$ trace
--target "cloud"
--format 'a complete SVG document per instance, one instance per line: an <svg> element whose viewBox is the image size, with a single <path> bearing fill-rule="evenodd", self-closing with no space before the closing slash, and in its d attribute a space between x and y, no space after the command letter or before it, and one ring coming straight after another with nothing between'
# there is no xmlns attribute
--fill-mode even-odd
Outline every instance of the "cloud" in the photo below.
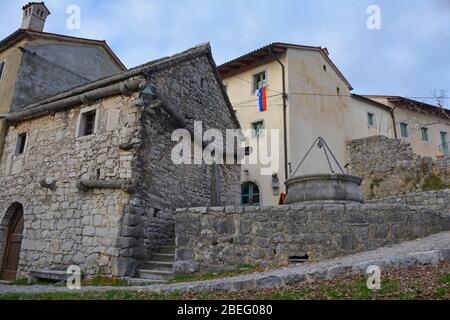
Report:
<svg viewBox="0 0 450 320"><path fill-rule="evenodd" d="M431 89L449 88L450 76L447 58L450 47L450 0L413 1L401 0L344 0L340 1L318 0L314 1L298 0L271 1L261 0L221 0L101 0L97 1L81 0L46 0L52 13L46 25L46 31L82 37L104 39L129 67L180 51L199 43L212 42L214 57L219 64L275 41L316 45L330 48L331 57L355 88L356 92L367 93L405 94L413 96L428 95ZM2 23L0 36L5 37L20 27L21 7L26 1L10 0L1 0L3 7L0 16ZM82 30L72 30L66 29L66 7L73 4L79 5L82 11ZM366 28L367 7L373 4L380 6L382 17L382 30L370 31Z"/></svg>

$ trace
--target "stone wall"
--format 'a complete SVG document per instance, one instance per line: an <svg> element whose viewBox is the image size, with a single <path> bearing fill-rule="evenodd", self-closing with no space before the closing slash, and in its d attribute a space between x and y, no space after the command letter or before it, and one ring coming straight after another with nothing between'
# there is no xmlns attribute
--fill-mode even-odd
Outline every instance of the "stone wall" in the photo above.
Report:
<svg viewBox="0 0 450 320"><path fill-rule="evenodd" d="M301 257L309 255L309 262L346 255L357 252L365 251L425 236L445 230L450 230L450 218L426 207L385 204L352 204L336 203L334 204L298 204L287 206L263 207L229 207L178 209L176 216L176 241L177 247L175 269L176 273L187 273L217 270L226 270L241 264L279 266L287 265L290 257Z"/></svg>
<svg viewBox="0 0 450 320"><path fill-rule="evenodd" d="M108 189L96 189L84 192L77 189L77 182L81 179L99 178L106 181L131 178L133 169L132 160L135 154L134 150L122 150L119 146L134 134L133 129L139 120L139 109L135 105L137 95L129 97L118 96L106 99L93 106L98 108L98 127L96 135L76 138L76 126L82 106L54 114L23 122L9 127L0 168L0 220L3 227L8 225L7 209L14 203L20 203L24 208L24 228L19 271L20 276L26 275L28 271L42 268L64 270L71 264L79 265L87 275L99 273L108 274L117 274L121 264L120 257L119 236L124 209L131 201L130 195L124 191ZM24 153L20 155L15 154L16 143L18 135L25 132L28 136ZM42 187L40 181L45 178L55 179L55 190ZM0 252L4 253L5 234L2 233ZM118 117L110 116L118 112Z"/></svg>
<svg viewBox="0 0 450 320"><path fill-rule="evenodd" d="M441 190L425 192L413 193L401 196L384 198L380 201L387 204L398 204L418 206L426 206L426 207L444 214L450 215L450 189L444 189L446 190ZM374 200L367 203L376 203L381 200Z"/></svg>
<svg viewBox="0 0 450 320"><path fill-rule="evenodd" d="M360 139L352 141L348 148L351 173L360 176L364 178L362 188L365 198L369 200L408 194L409 193L445 189L450 186L450 158L436 159L419 156L413 153L410 144L401 140L392 139L382 136L376 136L368 138Z"/></svg>
<svg viewBox="0 0 450 320"><path fill-rule="evenodd" d="M173 215L174 209L178 207L189 207L210 206L212 202L213 167L205 164L180 165L174 164L171 158L173 148L177 142L173 142L171 138L173 132L179 128L176 122L161 109L153 109L148 107L144 109L140 121L139 134L140 143L136 175L138 182L137 196L141 203L135 210L142 216L143 228L141 235L138 240L143 246L143 252L133 252L132 257L149 257L156 248L173 242L175 229ZM189 126L193 126L193 121L202 121L204 130L211 128L216 128L222 131L225 135L226 129L238 129L233 121L218 83L214 76L211 64L205 55L197 58L160 71L151 75L148 80L153 85L158 88L158 92L188 120ZM240 200L240 165L220 165L219 169L220 195L222 205L237 205Z"/></svg>
<svg viewBox="0 0 450 320"><path fill-rule="evenodd" d="M175 143L171 141L172 132L180 127L163 109L153 108L141 99L138 92L127 96L115 96L103 99L88 107L79 105L67 110L23 121L9 128L0 168L0 262L6 241L6 229L11 217L9 208L20 203L23 207L25 224L18 276L23 276L36 269L64 270L71 265L79 265L87 276L98 274L121 276L134 276L139 263L145 261L158 246L166 245L174 239L174 207L197 206L210 206L212 202L213 174L211 165L174 165L170 154ZM176 60L137 77L154 85L159 93L191 123L203 120L204 129L215 128L222 130L237 129L219 81L214 75L213 65L208 57L209 51L205 51L202 55L186 58L184 62ZM240 165L220 165L218 175L222 205L235 205L239 202L240 186ZM81 112L96 107L98 124L96 133L84 137L76 137L77 125ZM124 190L110 185L81 190L79 182L86 181L125 183L133 188ZM17 138L20 133L28 134L24 154L16 155ZM43 187L41 181L46 178L55 182L54 188Z"/></svg>

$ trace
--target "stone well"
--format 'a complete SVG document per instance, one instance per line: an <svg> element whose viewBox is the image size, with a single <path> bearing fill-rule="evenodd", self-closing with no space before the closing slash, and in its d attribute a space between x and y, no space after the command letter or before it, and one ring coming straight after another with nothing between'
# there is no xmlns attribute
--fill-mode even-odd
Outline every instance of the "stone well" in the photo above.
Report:
<svg viewBox="0 0 450 320"><path fill-rule="evenodd" d="M346 174L316 174L312 175L306 175L293 178L286 181L285 184L287 188L287 196L285 202L287 204L310 201L350 201L363 203L364 199L362 194L359 189L363 179L359 177Z"/></svg>

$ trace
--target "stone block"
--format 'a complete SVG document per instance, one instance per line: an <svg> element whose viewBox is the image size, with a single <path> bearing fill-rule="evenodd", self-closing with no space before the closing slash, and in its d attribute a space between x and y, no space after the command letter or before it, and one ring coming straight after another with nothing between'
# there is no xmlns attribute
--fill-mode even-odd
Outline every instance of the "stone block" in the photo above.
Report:
<svg viewBox="0 0 450 320"><path fill-rule="evenodd" d="M284 284L283 280L278 277L274 276L270 276L268 277L267 277L259 279L256 280L256 287L260 289L264 289L277 288L282 287Z"/></svg>
<svg viewBox="0 0 450 320"><path fill-rule="evenodd" d="M175 261L173 265L173 269L174 274L179 275L189 274L193 274L199 271L200 268L198 264L191 261Z"/></svg>
<svg viewBox="0 0 450 320"><path fill-rule="evenodd" d="M412 257L416 259L420 264L429 265L427 264L436 265L438 264L440 259L439 252L438 250L433 250L431 251L425 251L421 252L409 253L407 255Z"/></svg>
<svg viewBox="0 0 450 320"><path fill-rule="evenodd" d="M247 280L240 280L232 281L231 290L232 291L246 291L253 290L257 288L256 281L257 280L251 279Z"/></svg>
<svg viewBox="0 0 450 320"><path fill-rule="evenodd" d="M243 234L249 234L251 231L252 225L251 221L241 220L240 227L240 233Z"/></svg>
<svg viewBox="0 0 450 320"><path fill-rule="evenodd" d="M194 260L195 254L193 249L177 249L176 252L175 257L176 261L190 261Z"/></svg>
<svg viewBox="0 0 450 320"><path fill-rule="evenodd" d="M235 227L233 222L229 219L220 219L215 222L214 228L218 234L234 234L235 232Z"/></svg>

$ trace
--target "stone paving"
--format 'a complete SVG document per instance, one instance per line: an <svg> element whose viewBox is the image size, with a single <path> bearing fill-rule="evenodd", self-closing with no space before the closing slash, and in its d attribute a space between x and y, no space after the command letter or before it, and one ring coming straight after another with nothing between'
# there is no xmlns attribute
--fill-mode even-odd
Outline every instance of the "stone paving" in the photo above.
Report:
<svg viewBox="0 0 450 320"><path fill-rule="evenodd" d="M230 291L249 290L259 288L275 288L300 282L339 278L350 275L365 274L368 266L377 265L383 270L394 268L406 268L421 264L436 264L441 260L450 260L450 231L393 246L326 261L299 265L265 272L212 280L175 284L153 284L144 286L116 287L83 287L82 292L120 290L165 293L191 291L195 292L206 291ZM0 293L37 293L60 292L69 292L68 288L62 287L37 285L33 286L15 286L0 284Z"/></svg>

